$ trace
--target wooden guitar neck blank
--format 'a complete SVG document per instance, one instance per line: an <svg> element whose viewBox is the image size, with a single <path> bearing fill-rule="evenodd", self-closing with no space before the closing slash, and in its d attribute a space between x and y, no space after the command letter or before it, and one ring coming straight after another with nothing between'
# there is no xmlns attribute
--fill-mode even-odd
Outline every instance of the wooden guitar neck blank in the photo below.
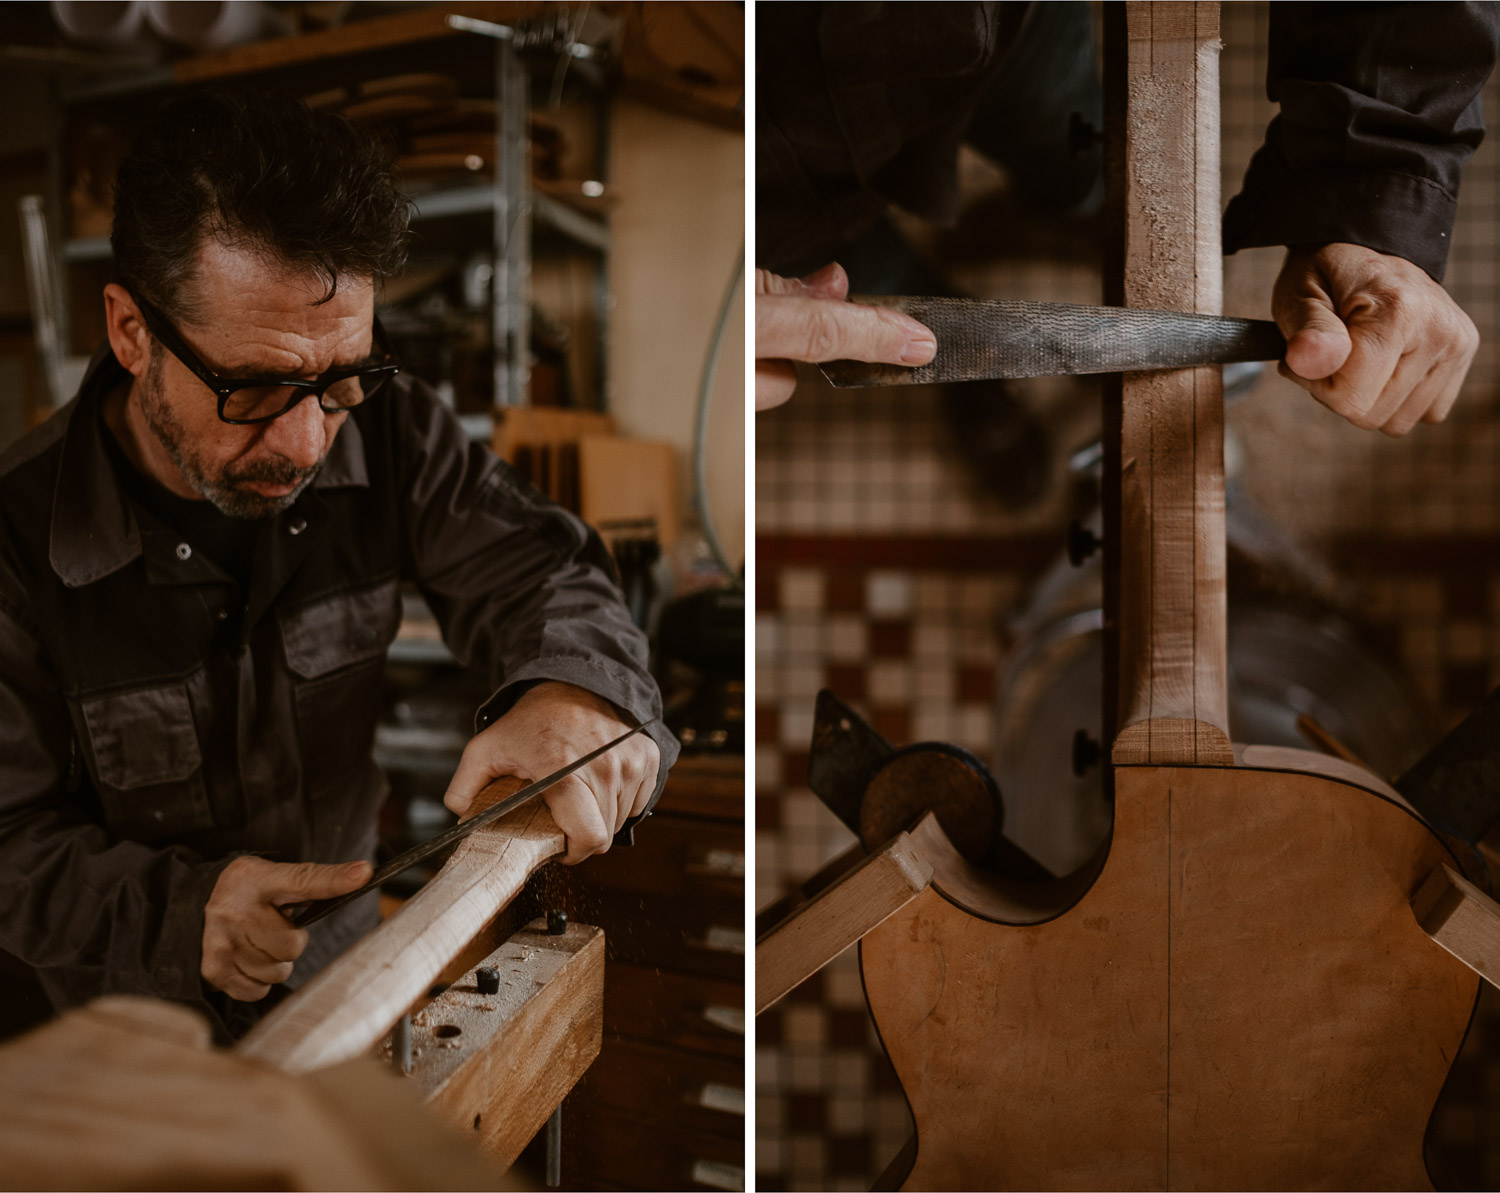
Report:
<svg viewBox="0 0 1500 1193"><path fill-rule="evenodd" d="M1125 375L1121 410L1118 731L1111 751L1114 763L1233 764L1228 734L1222 376L1218 367ZM1211 314L1223 313L1219 212L1218 5L1168 2L1126 4L1128 52L1123 184L1124 222L1124 305Z"/></svg>
<svg viewBox="0 0 1500 1193"><path fill-rule="evenodd" d="M356 944L273 1012L239 1043L239 1053L287 1072L299 1073L337 1063L369 1051L497 913L515 897L531 874L547 861L565 851L567 841L540 798L462 840L444 868L391 918ZM521 780L503 779L489 785L473 803L472 815L523 786Z"/></svg>

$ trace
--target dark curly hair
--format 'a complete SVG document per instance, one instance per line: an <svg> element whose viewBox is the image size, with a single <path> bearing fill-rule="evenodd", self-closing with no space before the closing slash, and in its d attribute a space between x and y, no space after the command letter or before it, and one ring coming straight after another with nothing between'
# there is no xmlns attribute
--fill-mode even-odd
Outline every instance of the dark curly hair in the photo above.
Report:
<svg viewBox="0 0 1500 1193"><path fill-rule="evenodd" d="M200 245L211 236L315 273L327 286L319 302L332 300L342 275L381 279L397 274L405 263L411 206L392 184L389 152L369 133L335 114L312 110L299 101L272 93L195 91L173 101L149 122L120 168L115 182L113 240L116 281L177 319L194 322L199 312L191 283Z"/></svg>

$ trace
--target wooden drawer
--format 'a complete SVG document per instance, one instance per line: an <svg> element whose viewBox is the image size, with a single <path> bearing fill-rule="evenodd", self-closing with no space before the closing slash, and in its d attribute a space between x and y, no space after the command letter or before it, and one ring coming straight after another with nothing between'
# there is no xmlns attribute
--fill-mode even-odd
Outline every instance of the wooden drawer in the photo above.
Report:
<svg viewBox="0 0 1500 1193"><path fill-rule="evenodd" d="M615 891L630 891L693 898L704 896L743 897L745 868L745 833L744 826L663 814L652 816L637 829L633 847L615 849L592 859L577 872L581 884Z"/></svg>
<svg viewBox="0 0 1500 1193"><path fill-rule="evenodd" d="M607 965L604 1010L605 1033L648 1038L658 1043L741 1059L744 1055L744 992L743 985L664 971L655 968L614 962Z"/></svg>
<svg viewBox="0 0 1500 1193"><path fill-rule="evenodd" d="M746 963L743 900L718 898L691 899L647 894L624 894L585 888L572 891L565 903L572 919L605 929L607 959L611 964L620 962L655 967L732 982L743 982Z"/></svg>
<svg viewBox="0 0 1500 1193"><path fill-rule="evenodd" d="M654 1124L585 1103L575 1093L564 1110L564 1187L629 1188L648 1190L745 1189L745 1158L743 1137L731 1137Z"/></svg>
<svg viewBox="0 0 1500 1193"><path fill-rule="evenodd" d="M671 772L657 807L659 813L683 813L743 821L746 816L746 800L743 756L716 756L690 755L680 759Z"/></svg>
<svg viewBox="0 0 1500 1193"><path fill-rule="evenodd" d="M651 1122L698 1132L742 1138L745 1124L745 1073L743 1060L696 1053L620 1037L606 1038L599 1056L575 1088L595 1105L637 1115Z"/></svg>

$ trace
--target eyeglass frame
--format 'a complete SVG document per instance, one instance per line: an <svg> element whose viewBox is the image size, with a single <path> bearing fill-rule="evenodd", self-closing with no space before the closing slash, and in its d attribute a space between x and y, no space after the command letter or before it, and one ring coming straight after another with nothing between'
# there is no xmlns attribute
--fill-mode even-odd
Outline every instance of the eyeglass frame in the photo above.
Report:
<svg viewBox="0 0 1500 1193"><path fill-rule="evenodd" d="M131 294L148 330L186 367L215 394L218 400L217 413L222 422L233 425L258 425L271 422L287 413L309 396L315 396L323 413L348 413L357 407L351 406L330 410L322 405L323 394L334 384L355 377L384 376L376 391L401 372L390 340L377 315L372 320L373 339L387 362L374 366L336 368L309 380L271 377L236 380L222 377L209 368L193 351L162 313L137 295ZM229 399L236 391L259 387L289 387L294 391L287 404L275 414L251 419L230 418L224 412Z"/></svg>

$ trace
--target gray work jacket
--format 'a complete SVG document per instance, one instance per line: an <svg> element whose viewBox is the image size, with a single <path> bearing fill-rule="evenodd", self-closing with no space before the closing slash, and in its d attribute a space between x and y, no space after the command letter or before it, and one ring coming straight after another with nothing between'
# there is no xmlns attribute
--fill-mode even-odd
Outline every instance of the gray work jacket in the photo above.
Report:
<svg viewBox="0 0 1500 1193"><path fill-rule="evenodd" d="M630 622L603 545L579 519L544 500L489 451L471 443L428 386L403 376L345 421L318 476L291 508L263 523L248 592L171 527L128 500L107 454L100 401L127 376L106 348L96 357L74 401L0 457L0 946L34 968L59 1009L108 992L140 993L186 1002L210 1014L222 1039L243 1032L262 1009L208 989L199 976L204 905L224 865L246 852L281 861L339 862L373 857L377 810L387 786L371 758L386 650L399 628L401 581L414 581L429 602L456 658L487 676L494 695L476 715L477 728L491 722L534 682L553 679L586 688L641 722L660 713L660 694L647 669L647 640ZM289 985L299 984L374 924L375 901L366 898L316 925ZM652 731L663 757L657 792L678 749L669 732Z"/></svg>

